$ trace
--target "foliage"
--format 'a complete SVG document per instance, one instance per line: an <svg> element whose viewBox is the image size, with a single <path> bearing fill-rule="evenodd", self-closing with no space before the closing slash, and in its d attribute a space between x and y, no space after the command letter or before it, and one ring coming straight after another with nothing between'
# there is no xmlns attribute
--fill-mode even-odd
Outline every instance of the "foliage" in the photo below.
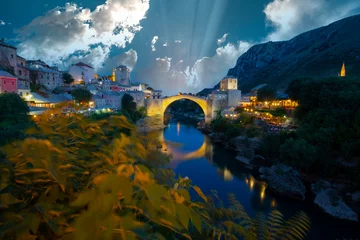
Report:
<svg viewBox="0 0 360 240"><path fill-rule="evenodd" d="M257 137L259 138L263 136L263 132L262 128L258 127L254 125L255 126L251 126L246 129L246 135L248 138L252 138Z"/></svg>
<svg viewBox="0 0 360 240"><path fill-rule="evenodd" d="M266 86L258 90L257 95L257 97L258 101L263 102L267 101L270 102L275 100L276 98L276 94L275 90L268 86Z"/></svg>
<svg viewBox="0 0 360 240"><path fill-rule="evenodd" d="M14 139L18 139L23 137L25 129L30 126L31 122L27 114L29 113L29 108L25 101L17 94L13 93L4 93L0 95L0 144L3 144Z"/></svg>
<svg viewBox="0 0 360 240"><path fill-rule="evenodd" d="M213 130L216 132L221 132L225 133L231 126L232 124L230 120L221 116L222 115L219 115L211 121L211 125Z"/></svg>
<svg viewBox="0 0 360 240"><path fill-rule="evenodd" d="M227 139L231 139L236 137L240 135L241 135L241 134L244 130L244 128L239 125L236 125L234 124L226 130L225 135Z"/></svg>
<svg viewBox="0 0 360 240"><path fill-rule="evenodd" d="M217 207L215 203L216 196L207 196L187 178L174 179L174 172L164 167L169 158L156 149L157 143L154 136L138 135L133 127L124 116L112 116L105 120L96 121L76 114L66 116L60 109L46 111L37 121L37 127L28 131L30 137L3 147L7 157L1 162L0 203L0 239L71 239L220 239L224 237L228 239L280 239L303 239L310 226L310 221L303 212L285 221L279 212L273 211L267 218L262 216L257 219L251 220L240 204L232 195L229 199L230 208ZM197 197L191 198L190 192L196 193Z"/></svg>
<svg viewBox="0 0 360 240"><path fill-rule="evenodd" d="M66 72L65 71L62 75L63 81L65 84L72 84L74 81L74 79L71 74L70 74Z"/></svg>
<svg viewBox="0 0 360 240"><path fill-rule="evenodd" d="M71 94L76 101L80 102L85 101L83 102L88 102L92 99L92 95L90 91L86 89L79 88L74 90L71 93Z"/></svg>
<svg viewBox="0 0 360 240"><path fill-rule="evenodd" d="M302 168L308 168L313 165L317 158L317 149L306 141L307 140L302 139L298 139L294 140L293 138L289 138L280 148L280 155L284 162L290 163L294 166Z"/></svg>
<svg viewBox="0 0 360 240"><path fill-rule="evenodd" d="M360 79L342 78L327 78L329 79L309 80L299 80L290 86L288 92L292 95L298 95L300 105L296 111L294 116L300 121L300 127L297 133L299 137L304 139L309 143L319 148L319 151L323 154L322 159L341 155L349 159L360 156L360 141L360 83Z"/></svg>
<svg viewBox="0 0 360 240"><path fill-rule="evenodd" d="M283 145L287 139L296 137L294 133L290 133L282 132L279 134L268 134L262 141L262 143L258 149L256 150L258 155L265 156L270 159L274 160L280 158L280 149L281 145Z"/></svg>
<svg viewBox="0 0 360 240"><path fill-rule="evenodd" d="M129 94L125 94L122 99L122 112L124 116L125 116L130 120L135 123L139 120L146 117L147 115L147 109L144 107L139 107L137 110L137 105L135 101L134 103L134 98L130 95Z"/></svg>
<svg viewBox="0 0 360 240"><path fill-rule="evenodd" d="M135 112L136 110L136 102L134 102L134 98L130 95L129 94L125 94L122 98L122 109L130 114Z"/></svg>

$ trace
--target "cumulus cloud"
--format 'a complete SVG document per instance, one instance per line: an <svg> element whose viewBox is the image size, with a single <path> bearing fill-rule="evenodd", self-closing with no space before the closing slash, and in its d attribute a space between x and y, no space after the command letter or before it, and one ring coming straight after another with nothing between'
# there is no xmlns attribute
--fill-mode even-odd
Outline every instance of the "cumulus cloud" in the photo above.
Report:
<svg viewBox="0 0 360 240"><path fill-rule="evenodd" d="M141 30L140 21L144 19L149 8L149 1L108 0L103 4L98 6L92 11L88 8L84 8L72 3L66 3L65 7L57 7L51 10L44 15L36 18L28 24L17 31L17 39L20 43L18 47L19 54L29 59L36 59L40 58L50 64L62 64L64 60L72 61L74 59L85 59L99 69L110 52L111 47L123 48L132 41L136 33Z"/></svg>
<svg viewBox="0 0 360 240"><path fill-rule="evenodd" d="M152 66L141 72L141 77L154 86L154 88L160 88L164 90L165 94L175 94L178 92L196 92L202 90L200 89L211 87L217 84L226 74L228 70L234 63L239 56L249 49L251 44L244 42L240 42L236 44L228 44L222 47L216 48L216 53L210 57L205 57L196 61L196 63L192 66L183 66L183 60L179 60L176 64L172 64L172 59L168 57L162 58L156 58L156 60L152 65Z"/></svg>
<svg viewBox="0 0 360 240"><path fill-rule="evenodd" d="M153 52L157 50L156 49L155 45L159 38L158 36L154 36L151 42L151 47Z"/></svg>
<svg viewBox="0 0 360 240"><path fill-rule="evenodd" d="M103 66L99 71L100 74L107 74L111 73L113 68L120 66L118 65L123 65L127 66L130 70L133 70L134 69L138 59L138 56L136 51L132 49L129 50L129 51L122 53L122 54L107 58L104 62Z"/></svg>
<svg viewBox="0 0 360 240"><path fill-rule="evenodd" d="M196 61L196 62L192 68L188 67L186 71L187 73L187 85L194 87L196 91L216 85L227 73L228 69L236 62L237 58L247 51L251 47L251 43L241 41L236 44L229 43L222 47L217 48L215 54L211 57L205 57Z"/></svg>
<svg viewBox="0 0 360 240"><path fill-rule="evenodd" d="M0 20L0 26L7 24L2 20Z"/></svg>
<svg viewBox="0 0 360 240"><path fill-rule="evenodd" d="M175 40L175 43L181 43L183 41L179 40Z"/></svg>
<svg viewBox="0 0 360 240"><path fill-rule="evenodd" d="M275 27L275 31L269 34L266 40L277 41L287 40L303 32L332 23L333 22L354 14L355 10L360 8L360 1L344 0L340 1L334 0L274 0L267 5L264 10L268 24Z"/></svg>
<svg viewBox="0 0 360 240"><path fill-rule="evenodd" d="M162 45L165 47L169 46L168 45L168 43L166 42Z"/></svg>
<svg viewBox="0 0 360 240"><path fill-rule="evenodd" d="M228 34L227 32L226 34L224 34L221 38L217 40L217 44L220 45L226 41Z"/></svg>

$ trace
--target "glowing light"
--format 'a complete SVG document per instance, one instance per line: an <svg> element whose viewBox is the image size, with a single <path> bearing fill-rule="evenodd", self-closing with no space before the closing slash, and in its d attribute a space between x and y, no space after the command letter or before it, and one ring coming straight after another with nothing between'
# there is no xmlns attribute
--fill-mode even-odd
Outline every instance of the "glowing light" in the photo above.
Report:
<svg viewBox="0 0 360 240"><path fill-rule="evenodd" d="M180 134L180 122L178 122L177 125L177 136L181 135Z"/></svg>
<svg viewBox="0 0 360 240"><path fill-rule="evenodd" d="M274 198L271 202L271 207L275 207L276 206L276 202Z"/></svg>
<svg viewBox="0 0 360 240"><path fill-rule="evenodd" d="M250 190L252 190L254 186L254 180L252 178L248 181L250 182L249 187L250 185Z"/></svg>
<svg viewBox="0 0 360 240"><path fill-rule="evenodd" d="M265 196L266 185L265 187L264 184L261 188L260 197L261 200L263 200Z"/></svg>

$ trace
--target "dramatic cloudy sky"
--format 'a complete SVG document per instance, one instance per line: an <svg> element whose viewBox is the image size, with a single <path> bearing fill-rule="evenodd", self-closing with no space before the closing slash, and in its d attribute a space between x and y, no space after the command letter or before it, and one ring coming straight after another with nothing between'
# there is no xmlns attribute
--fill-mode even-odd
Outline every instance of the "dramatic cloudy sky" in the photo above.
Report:
<svg viewBox="0 0 360 240"><path fill-rule="evenodd" d="M266 41L287 40L302 32L325 25L345 17L360 13L360 0L354 0L106 0L76 0L69 2L61 0L38 0L34 1L22 0L3 1L0 10L0 36L18 47L18 54L28 59L41 59L52 65L56 65L65 70L69 64L82 61L95 67L99 75L110 75L113 67L124 64L133 70L131 76L133 82L145 82L158 89L163 89L166 94L173 94L179 92L196 92L205 87L212 87L226 74L228 69L234 66L238 57L254 44Z"/></svg>

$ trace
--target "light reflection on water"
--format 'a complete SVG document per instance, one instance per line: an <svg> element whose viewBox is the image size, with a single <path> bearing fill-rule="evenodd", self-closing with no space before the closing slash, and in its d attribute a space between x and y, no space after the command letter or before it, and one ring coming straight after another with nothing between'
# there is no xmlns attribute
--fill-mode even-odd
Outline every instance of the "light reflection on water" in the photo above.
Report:
<svg viewBox="0 0 360 240"><path fill-rule="evenodd" d="M287 218L301 210L306 212L312 220L312 230L309 235L309 239L333 239L347 237L358 237L356 223L352 223L336 220L329 217L314 206L311 198L306 198L305 202L289 200L282 198L275 198L270 192L266 191L267 185L265 182L256 180L243 165L235 159L235 153L227 150L221 146L213 144L209 138L197 130L194 126L188 125L178 122L171 122L166 129L158 133L164 149L173 156L168 166L174 170L177 174L183 177L187 176L192 180L192 184L199 186L205 194L212 195L212 190L216 190L217 195L224 200L224 204L226 205L229 193L234 193L237 198L244 207L245 211L253 218L260 212L267 213L273 209L277 209Z"/></svg>

